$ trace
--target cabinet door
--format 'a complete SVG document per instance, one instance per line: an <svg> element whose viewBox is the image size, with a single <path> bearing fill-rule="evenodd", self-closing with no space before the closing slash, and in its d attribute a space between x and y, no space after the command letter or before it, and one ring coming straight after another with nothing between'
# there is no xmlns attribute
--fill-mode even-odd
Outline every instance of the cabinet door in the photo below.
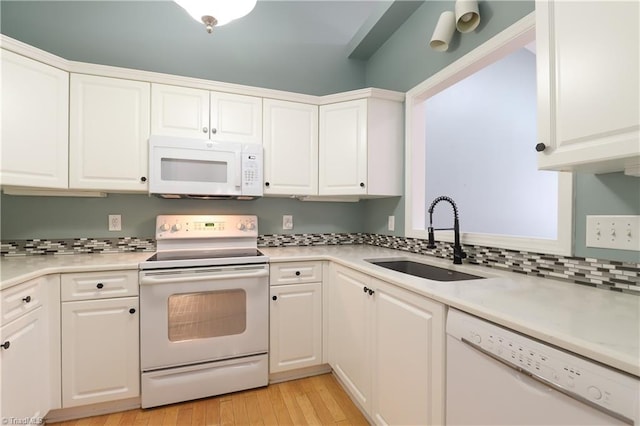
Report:
<svg viewBox="0 0 640 426"><path fill-rule="evenodd" d="M62 303L62 404L64 408L139 396L139 318L137 297L69 302Z"/></svg>
<svg viewBox="0 0 640 426"><path fill-rule="evenodd" d="M372 417L377 424L444 424L444 306L438 303L383 282L373 279L372 285L375 289L374 297L373 345L373 372Z"/></svg>
<svg viewBox="0 0 640 426"><path fill-rule="evenodd" d="M319 157L319 195L363 195L367 193L367 100L358 100L320 106Z"/></svg>
<svg viewBox="0 0 640 426"><path fill-rule="evenodd" d="M215 141L230 142L251 143L262 144L262 98L218 92L210 92L210 126L211 128L210 139Z"/></svg>
<svg viewBox="0 0 640 426"><path fill-rule="evenodd" d="M362 408L369 412L371 407L371 388L372 384L371 373L371 296L364 292L364 288L369 286L370 277L332 263L329 284L328 312L329 316L328 356L330 365L346 387Z"/></svg>
<svg viewBox="0 0 640 426"><path fill-rule="evenodd" d="M86 189L110 191L147 191L148 140L150 129L150 83L77 74L71 74L70 134L70 166L69 187L75 189Z"/></svg>
<svg viewBox="0 0 640 426"><path fill-rule="evenodd" d="M68 73L61 70L2 49L2 109L0 178L3 185L49 188L68 188L68 118L69 82Z"/></svg>
<svg viewBox="0 0 640 426"><path fill-rule="evenodd" d="M312 105L268 99L264 99L264 136L263 140L265 153L264 161L265 195L317 195L318 191L318 106Z"/></svg>
<svg viewBox="0 0 640 426"><path fill-rule="evenodd" d="M209 124L209 91L168 85L151 84L151 134L191 138L208 139L210 131Z"/></svg>
<svg viewBox="0 0 640 426"><path fill-rule="evenodd" d="M638 31L640 12L640 4L636 1L596 2L536 1L536 34L538 71L539 139L548 146L538 157L539 168L562 170L581 169L596 172L620 171L635 164L640 168L640 151L638 143L640 136L640 52L638 48Z"/></svg>
<svg viewBox="0 0 640 426"><path fill-rule="evenodd" d="M322 364L322 283L316 283L304 284L285 285L271 287L270 326L270 373L279 372Z"/></svg>
<svg viewBox="0 0 640 426"><path fill-rule="evenodd" d="M36 417L42 417L49 411L49 392L47 367L49 362L47 349L49 345L47 340L44 309L40 307L35 310L0 328L0 344L4 345L0 350L0 380L2 384L1 396L0 415L2 419L20 419Z"/></svg>

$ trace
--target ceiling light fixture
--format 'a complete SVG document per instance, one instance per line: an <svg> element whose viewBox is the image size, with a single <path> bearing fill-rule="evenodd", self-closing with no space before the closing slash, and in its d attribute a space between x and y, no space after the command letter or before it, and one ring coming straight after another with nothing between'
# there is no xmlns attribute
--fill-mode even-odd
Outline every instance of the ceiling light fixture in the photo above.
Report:
<svg viewBox="0 0 640 426"><path fill-rule="evenodd" d="M243 17L253 10L258 0L210 0L206 1L202 0L173 0L192 16L196 21L204 23L208 33L212 33L214 27L224 25L236 19Z"/></svg>

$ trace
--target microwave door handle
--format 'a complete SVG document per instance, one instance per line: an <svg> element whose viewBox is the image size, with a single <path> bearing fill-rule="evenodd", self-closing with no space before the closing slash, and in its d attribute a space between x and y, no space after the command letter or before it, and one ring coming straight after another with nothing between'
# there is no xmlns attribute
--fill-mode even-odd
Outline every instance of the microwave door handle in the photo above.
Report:
<svg viewBox="0 0 640 426"><path fill-rule="evenodd" d="M241 152L237 152L235 153L236 161L236 174L235 178L236 182L235 185L236 187L241 189L242 185L241 183L242 173L242 154Z"/></svg>

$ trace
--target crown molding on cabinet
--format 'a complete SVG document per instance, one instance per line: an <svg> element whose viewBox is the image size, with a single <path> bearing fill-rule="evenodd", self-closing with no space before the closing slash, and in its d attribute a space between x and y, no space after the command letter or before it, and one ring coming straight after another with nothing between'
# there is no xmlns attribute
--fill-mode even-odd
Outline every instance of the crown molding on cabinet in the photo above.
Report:
<svg viewBox="0 0 640 426"><path fill-rule="evenodd" d="M103 65L72 61L60 57L4 35L0 35L0 48L8 50L21 55L47 64L71 73L76 73L157 83L215 91L304 103L315 105L322 105L370 97L392 100L403 102L405 97L404 93L381 89L369 88L322 96L318 96L285 91L189 77Z"/></svg>

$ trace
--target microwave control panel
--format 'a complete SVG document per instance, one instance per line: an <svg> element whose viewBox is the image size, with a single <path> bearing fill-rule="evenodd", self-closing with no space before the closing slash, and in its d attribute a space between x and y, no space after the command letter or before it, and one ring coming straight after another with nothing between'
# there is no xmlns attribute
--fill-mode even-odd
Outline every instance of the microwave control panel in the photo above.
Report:
<svg viewBox="0 0 640 426"><path fill-rule="evenodd" d="M248 145L244 145L242 153L242 162L241 166L242 180L242 196L263 196L263 182L262 169L263 161L262 146L255 147Z"/></svg>

